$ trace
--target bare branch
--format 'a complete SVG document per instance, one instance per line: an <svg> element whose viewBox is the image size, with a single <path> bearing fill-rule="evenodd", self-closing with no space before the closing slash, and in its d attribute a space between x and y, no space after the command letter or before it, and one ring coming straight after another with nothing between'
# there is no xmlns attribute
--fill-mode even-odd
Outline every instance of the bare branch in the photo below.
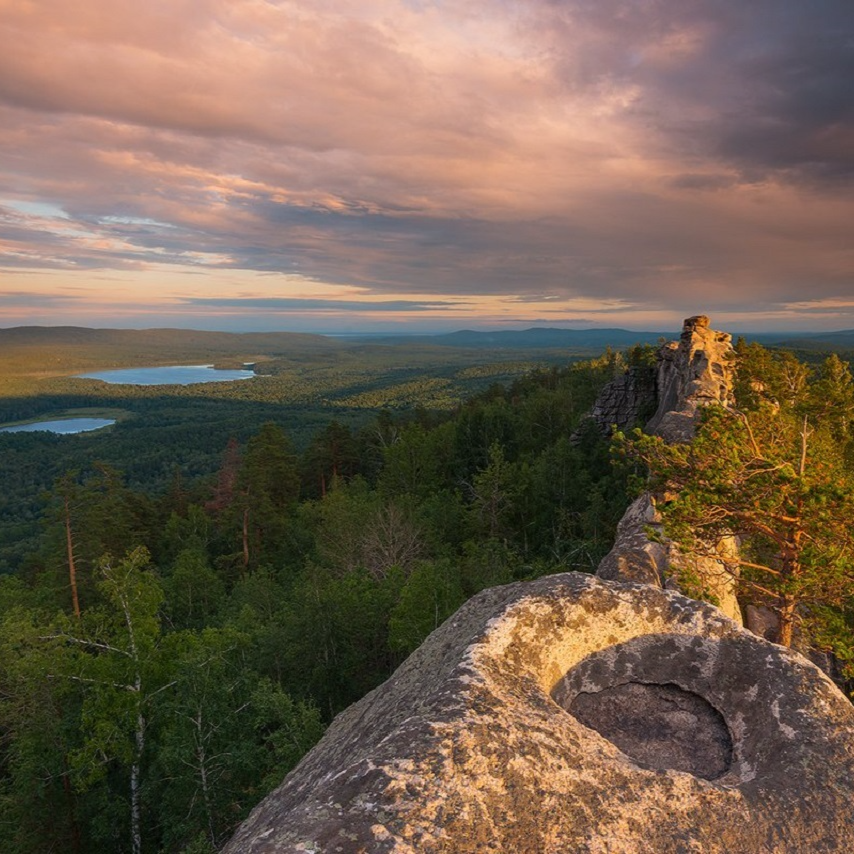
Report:
<svg viewBox="0 0 854 854"><path fill-rule="evenodd" d="M40 636L39 640L65 640L80 645L117 653L129 658L132 657L128 651L106 644L95 641L78 638L64 633L60 633L55 635Z"/></svg>

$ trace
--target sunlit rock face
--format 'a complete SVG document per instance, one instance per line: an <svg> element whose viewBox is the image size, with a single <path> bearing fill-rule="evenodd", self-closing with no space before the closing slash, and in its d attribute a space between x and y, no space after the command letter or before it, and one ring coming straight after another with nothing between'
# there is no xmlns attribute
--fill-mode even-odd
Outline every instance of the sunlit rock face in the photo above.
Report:
<svg viewBox="0 0 854 854"><path fill-rule="evenodd" d="M709 317L699 315L685 320L680 340L666 344L658 352L657 394L658 409L645 428L648 433L660 436L669 442L687 442L693 437L701 406L714 402L731 405L734 376L734 353L729 334L709 329Z"/></svg>
<svg viewBox="0 0 854 854"><path fill-rule="evenodd" d="M287 852L397 852L410 854L488 852L724 852L734 854L854 851L854 708L818 669L795 653L747 633L714 608L650 585L617 584L574 573L487 590L472 599L441 627L384 684L337 718L322 741L254 812L225 849L228 854Z"/></svg>
<svg viewBox="0 0 854 854"><path fill-rule="evenodd" d="M741 610L736 597L735 567L737 567L737 543L733 537L726 537L717 543L716 554L720 556L686 556L662 534L661 519L656 507L656 497L649 493L644 493L631 504L618 524L615 544L598 566L597 575L605 580L638 582L678 590L678 576L683 567L702 579L707 589L714 593L719 607L726 615L738 623L742 622ZM656 532L656 537L650 538L650 531Z"/></svg>
<svg viewBox="0 0 854 854"><path fill-rule="evenodd" d="M708 316L700 315L685 320L680 340L663 345L658 352L658 369L656 381L657 410L645 429L647 433L658 435L668 442L686 442L693 438L702 407L712 403L733 405L734 356L730 335L710 329ZM737 544L734 538L725 538L714 546L714 556L687 557L660 535L655 542L649 538L649 530L661 531L655 496L648 493L638 498L629 508L619 524L615 545L598 567L597 574L604 579L640 582L673 587L680 572L685 567L701 579L725 614L741 624L742 616L736 597Z"/></svg>

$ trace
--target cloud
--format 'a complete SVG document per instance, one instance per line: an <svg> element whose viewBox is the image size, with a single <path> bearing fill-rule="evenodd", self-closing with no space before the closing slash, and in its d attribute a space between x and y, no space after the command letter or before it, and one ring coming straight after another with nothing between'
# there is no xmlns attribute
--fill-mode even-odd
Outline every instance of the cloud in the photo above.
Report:
<svg viewBox="0 0 854 854"><path fill-rule="evenodd" d="M820 300L844 297L854 288L849 225L853 218L854 126L852 19L848 0L816 0L811 4L726 0L570 0L415 2L322 0L176 0L133 5L128 0L43 1L8 5L0 22L0 248L5 269L149 271L165 264L201 271L269 272L394 300L417 294L408 310L421 312L425 294L620 301L688 311L735 305L785 306L808 292ZM354 310L344 298L334 310ZM151 299L173 299L165 289Z"/></svg>
<svg viewBox="0 0 854 854"><path fill-rule="evenodd" d="M0 304L4 309L28 307L49 308L63 308L80 299L76 295L64 293L33 293L29 291L0 291Z"/></svg>
<svg viewBox="0 0 854 854"><path fill-rule="evenodd" d="M379 300L365 301L329 299L243 297L234 298L188 298L183 300L187 305L220 308L233 308L251 311L260 310L282 312L307 311L360 312L408 312L441 311L442 309L463 307L466 303L436 300L425 301L409 300Z"/></svg>

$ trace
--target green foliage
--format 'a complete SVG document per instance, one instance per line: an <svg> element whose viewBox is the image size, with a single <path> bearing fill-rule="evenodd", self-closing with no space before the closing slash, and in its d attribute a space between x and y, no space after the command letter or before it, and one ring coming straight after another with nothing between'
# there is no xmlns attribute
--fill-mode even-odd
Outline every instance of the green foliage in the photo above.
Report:
<svg viewBox="0 0 854 854"><path fill-rule="evenodd" d="M221 577L212 567L209 562L207 551L197 545L192 545L179 553L169 575L164 581L164 587L168 604L167 614L172 625L177 628L201 628L209 624L223 604L225 597L225 586Z"/></svg>
<svg viewBox="0 0 854 854"><path fill-rule="evenodd" d="M80 851L83 843L69 756L80 740L75 718L80 705L73 684L48 677L55 669L53 650L42 640L44 632L40 612L20 606L5 609L0 632L0 677L3 687L0 697L0 719L3 723L2 775L0 779L0 848L5 851L38 852L58 847L66 851ZM48 824L43 818L49 815L53 819Z"/></svg>
<svg viewBox="0 0 854 854"><path fill-rule="evenodd" d="M203 839L214 849L221 846L251 806L268 790L274 787L322 733L318 711L307 703L293 701L283 690L258 675L247 663L250 638L235 628L207 629L200 632L177 632L168 639L171 685L160 701L153 739L156 745L152 762L154 780L149 789L150 803L157 804L165 850L178 850L187 839Z"/></svg>
<svg viewBox="0 0 854 854"><path fill-rule="evenodd" d="M412 572L401 590L400 596L390 615L389 626L389 645L392 650L407 653L414 651L432 631L457 610L465 600L459 568L454 562L446 559L441 561L420 563Z"/></svg>
<svg viewBox="0 0 854 854"><path fill-rule="evenodd" d="M483 363L465 365L454 352L424 353L419 368L387 370L393 355L378 347L363 360L341 351L282 356L261 366L269 375L247 386L160 390L106 388L86 380L50 379L47 396L0 402L24 418L60 405L121 403L130 417L100 436L0 436L0 471L10 486L0 498L0 558L16 576L0 580L0 715L0 846L18 852L211 852L320 736L324 723L387 678L402 659L472 594L491 586L564 569L590 569L607 546L626 500L624 477L608 464L606 442L584 429L577 443L568 440L602 384L626 363L617 353L591 363L521 373L531 365ZM335 407L341 399L390 406L372 418ZM69 554L77 569L80 615L72 607ZM43 502L31 501L33 485L45 491ZM463 389L483 390L461 404ZM428 362L435 382L422 382Z"/></svg>
<svg viewBox="0 0 854 854"><path fill-rule="evenodd" d="M815 639L832 637L836 610L849 607L854 591L854 540L849 523L854 513L854 476L845 454L851 436L852 396L850 371L837 360L829 358L815 379L810 369L786 353L774 354L754 346L742 348L739 377L747 408L737 411L708 406L694 440L686 445L667 445L658 438L638 435L628 450L649 465L655 488L670 498L661 508L666 533L690 554L712 553L720 538L730 533L742 538L740 584L743 597L773 609L780 619L780 642L792 644L796 628Z"/></svg>

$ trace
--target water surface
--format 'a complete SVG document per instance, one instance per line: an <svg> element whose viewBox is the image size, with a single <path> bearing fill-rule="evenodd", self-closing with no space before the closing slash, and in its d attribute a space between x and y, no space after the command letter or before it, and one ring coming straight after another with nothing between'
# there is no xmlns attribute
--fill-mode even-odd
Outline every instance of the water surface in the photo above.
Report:
<svg viewBox="0 0 854 854"><path fill-rule="evenodd" d="M217 369L210 365L184 365L173 366L107 370L76 375L81 378L97 379L112 384L147 385L187 385L200 383L234 381L254 378L255 374L251 370Z"/></svg>
<svg viewBox="0 0 854 854"><path fill-rule="evenodd" d="M41 421L27 424L0 428L0 433L37 432L42 431L60 434L72 434L97 430L115 424L115 419L97 418L69 418L63 419Z"/></svg>

